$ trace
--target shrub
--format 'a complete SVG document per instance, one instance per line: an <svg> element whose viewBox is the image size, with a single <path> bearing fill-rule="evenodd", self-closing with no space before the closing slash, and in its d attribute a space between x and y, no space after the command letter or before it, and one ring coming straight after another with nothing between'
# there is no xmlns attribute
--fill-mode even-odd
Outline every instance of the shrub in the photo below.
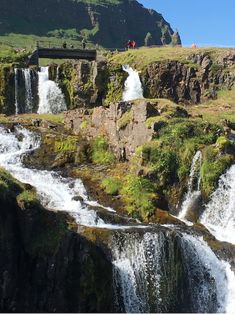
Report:
<svg viewBox="0 0 235 314"><path fill-rule="evenodd" d="M93 163L100 164L105 164L113 162L115 158L112 152L110 151L109 150L109 146L105 138L101 136L97 137L91 142L91 158Z"/></svg>
<svg viewBox="0 0 235 314"><path fill-rule="evenodd" d="M144 178L132 175L129 175L125 177L123 186L120 192L126 205L126 207L129 213L132 214L136 212L144 219L148 218L149 216L153 214L155 208L154 205L154 201L156 198L156 196L153 184L148 180Z"/></svg>
<svg viewBox="0 0 235 314"><path fill-rule="evenodd" d="M203 158L203 162L201 168L202 186L202 190L205 196L208 197L214 191L217 186L219 177L224 173L227 168L231 165L233 161L233 157L230 155L226 154L222 155L218 154L218 150L214 147L212 146L208 146L204 151Z"/></svg>
<svg viewBox="0 0 235 314"><path fill-rule="evenodd" d="M76 151L77 147L77 143L78 139L75 137L69 136L66 138L60 139L55 141L55 152L68 151Z"/></svg>
<svg viewBox="0 0 235 314"><path fill-rule="evenodd" d="M103 179L101 184L102 188L104 188L106 193L109 194L113 195L117 195L119 190L121 187L121 183L120 179L113 177L108 177L108 178Z"/></svg>

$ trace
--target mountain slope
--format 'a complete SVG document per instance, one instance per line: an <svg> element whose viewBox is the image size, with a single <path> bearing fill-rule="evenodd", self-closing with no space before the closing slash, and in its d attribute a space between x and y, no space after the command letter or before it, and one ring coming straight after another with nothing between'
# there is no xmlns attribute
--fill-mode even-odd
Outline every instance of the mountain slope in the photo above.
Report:
<svg viewBox="0 0 235 314"><path fill-rule="evenodd" d="M158 45L171 43L173 32L170 26L158 12L145 8L135 0L40 0L1 0L0 5L0 35L6 36L11 33L19 34L67 38L80 41L85 38L95 44L101 45L105 47L123 47L128 39L134 39L138 45L144 45L146 36L150 37L149 43Z"/></svg>

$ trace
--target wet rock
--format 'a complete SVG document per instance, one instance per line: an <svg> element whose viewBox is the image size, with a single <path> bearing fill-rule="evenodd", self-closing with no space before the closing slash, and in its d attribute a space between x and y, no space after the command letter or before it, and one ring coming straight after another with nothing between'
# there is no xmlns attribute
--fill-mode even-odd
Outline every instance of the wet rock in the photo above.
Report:
<svg viewBox="0 0 235 314"><path fill-rule="evenodd" d="M75 195L72 199L72 200L77 201L83 203L84 201L83 197L78 195L76 197Z"/></svg>

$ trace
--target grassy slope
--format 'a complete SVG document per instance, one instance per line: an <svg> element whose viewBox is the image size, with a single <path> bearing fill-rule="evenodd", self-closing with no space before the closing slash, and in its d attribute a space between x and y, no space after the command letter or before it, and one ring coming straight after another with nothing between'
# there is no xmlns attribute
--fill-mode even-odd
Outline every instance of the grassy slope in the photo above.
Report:
<svg viewBox="0 0 235 314"><path fill-rule="evenodd" d="M114 53L108 57L111 63L120 65L127 64L134 67L139 70L143 69L149 64L156 62L162 62L170 60L174 60L182 62L190 65L191 64L187 57L193 54L206 53L210 54L212 58L215 58L230 52L235 52L235 49L216 48L212 47L204 48L200 48L194 49L190 48L166 46L167 47L150 48L142 47L136 50L129 50L123 53Z"/></svg>
<svg viewBox="0 0 235 314"><path fill-rule="evenodd" d="M200 105L193 106L189 108L189 112L194 115L197 114L201 114L203 117L203 119L208 121L212 123L216 123L220 122L221 119L227 119L234 123L235 123L235 89L231 89L233 90L223 90L218 92L218 98L214 100L211 100L207 102Z"/></svg>

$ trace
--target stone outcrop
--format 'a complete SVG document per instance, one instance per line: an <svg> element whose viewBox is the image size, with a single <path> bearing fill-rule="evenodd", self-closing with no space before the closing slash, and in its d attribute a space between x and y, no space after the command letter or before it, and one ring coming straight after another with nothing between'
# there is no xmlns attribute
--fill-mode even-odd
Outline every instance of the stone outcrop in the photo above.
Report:
<svg viewBox="0 0 235 314"><path fill-rule="evenodd" d="M91 113L87 110L78 109L71 111L65 112L65 126L76 134L84 134L88 139L96 137L100 135L107 137L111 147L118 159L123 160L129 159L130 157L135 151L137 147L151 140L157 129L158 122L152 123L148 126L147 122L148 118L160 116L161 110L160 106L161 101L154 101L152 102L144 100L140 100L135 102L120 102L111 104L109 108L99 107L94 108ZM175 106L175 114L178 116L187 116L187 112Z"/></svg>
<svg viewBox="0 0 235 314"><path fill-rule="evenodd" d="M221 57L213 61L208 54L203 53L201 54L193 54L189 56L188 61L192 62L191 67L186 63L184 63L177 61L159 62L148 65L144 77L142 78L144 86L144 94L146 98L166 98L178 103L191 103L196 104L207 100L216 98L217 92L220 88L225 88L229 89L235 86L235 74L233 68L235 55L230 55L223 58ZM226 65L232 67L226 69Z"/></svg>
<svg viewBox="0 0 235 314"><path fill-rule="evenodd" d="M14 94L15 96L14 83L14 70L13 66L5 64L0 64L0 113L14 114L15 112L15 99Z"/></svg>
<svg viewBox="0 0 235 314"><path fill-rule="evenodd" d="M72 109L78 107L85 107L90 108L95 106L100 105L104 102L107 86L108 78L108 72L107 65L106 61L92 62L81 60L76 62L64 63L58 66L56 64L52 64L49 69L50 76L49 74L50 79L58 82L61 89L65 95L66 101L68 108Z"/></svg>

